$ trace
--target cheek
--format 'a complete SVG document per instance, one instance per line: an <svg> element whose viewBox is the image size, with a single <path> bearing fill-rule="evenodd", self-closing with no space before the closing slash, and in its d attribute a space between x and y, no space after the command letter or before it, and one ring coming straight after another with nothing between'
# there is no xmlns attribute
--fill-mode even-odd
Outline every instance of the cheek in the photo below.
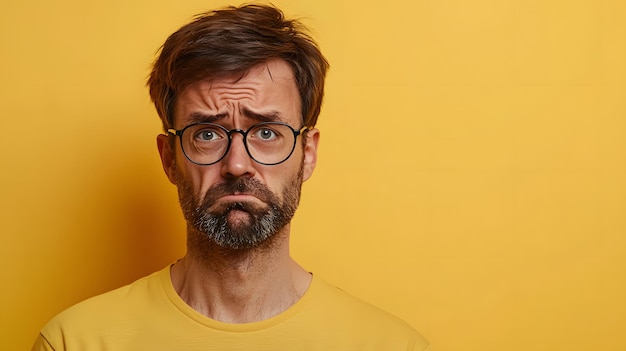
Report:
<svg viewBox="0 0 626 351"><path fill-rule="evenodd" d="M291 167L290 179L295 176L300 177L303 181L310 177L310 174L308 174L308 168L306 167L304 147L299 144L294 151L291 157L293 164Z"/></svg>
<svg viewBox="0 0 626 351"><path fill-rule="evenodd" d="M177 161L179 161L177 168L178 176L182 182L185 182L193 191L197 195L203 198L208 189L213 185L219 181L218 177L219 173L215 168L210 166L204 167L191 164L182 154L182 159L178 157Z"/></svg>
<svg viewBox="0 0 626 351"><path fill-rule="evenodd" d="M294 150L294 154L285 162L279 165L275 166L271 173L267 173L266 177L264 180L265 184L276 194L280 196L286 187L291 187L293 184L294 177L302 177L302 170L303 160L302 151Z"/></svg>
<svg viewBox="0 0 626 351"><path fill-rule="evenodd" d="M199 193L201 197L204 197L207 191L214 185L220 182L219 171L215 170L210 166L205 169L193 169L191 173L192 181L195 188Z"/></svg>

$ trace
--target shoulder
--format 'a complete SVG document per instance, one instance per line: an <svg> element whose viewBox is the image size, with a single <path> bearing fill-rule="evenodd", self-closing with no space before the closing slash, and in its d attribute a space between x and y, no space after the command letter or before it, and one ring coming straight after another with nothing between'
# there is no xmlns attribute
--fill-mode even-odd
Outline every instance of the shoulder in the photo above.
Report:
<svg viewBox="0 0 626 351"><path fill-rule="evenodd" d="M112 313L118 310L126 310L130 307L136 306L147 299L156 292L160 290L162 285L161 281L161 277L165 272L162 270L137 280L130 284L85 300L67 309L54 318L57 319L65 319L87 315L92 316Z"/></svg>
<svg viewBox="0 0 626 351"><path fill-rule="evenodd" d="M76 335L87 336L99 334L103 331L115 328L126 321L139 315L145 315L146 311L154 310L155 301L163 300L162 285L162 275L167 273L165 269L140 279L130 284L97 296L92 297L66 309L50 320L41 331L41 335L51 344L65 343L67 335Z"/></svg>
<svg viewBox="0 0 626 351"><path fill-rule="evenodd" d="M387 324L396 326L401 329L410 328L404 321L388 312L383 310L348 293L342 289L335 286L319 278L316 280L315 293L313 296L313 303L325 306L323 310L330 314L335 314L340 318L352 318L357 317L365 321L378 324Z"/></svg>
<svg viewBox="0 0 626 351"><path fill-rule="evenodd" d="M356 297L339 288L316 277L309 305L319 318L333 321L334 326L344 333L356 333L363 339L369 339L373 342L380 342L380 340L390 340L404 343L407 350L425 350L428 344L425 338L410 325L396 316Z"/></svg>

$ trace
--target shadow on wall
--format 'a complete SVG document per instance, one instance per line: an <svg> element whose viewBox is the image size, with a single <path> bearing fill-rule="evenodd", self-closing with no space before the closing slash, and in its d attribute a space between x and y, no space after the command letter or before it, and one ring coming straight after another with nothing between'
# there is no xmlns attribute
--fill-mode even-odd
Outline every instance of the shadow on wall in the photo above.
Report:
<svg viewBox="0 0 626 351"><path fill-rule="evenodd" d="M93 94L94 98L84 97L92 108L82 109L69 104L52 110L54 118L45 115L29 136L27 147L14 149L25 160L23 165L15 165L13 171L23 175L9 185L15 188L7 202L11 207L11 229L5 231L6 264L3 273L9 289L4 289L0 326L7 331L6 349L28 349L41 327L57 313L87 298L119 287L166 266L182 256L185 250L185 230L175 188L167 179L162 170L155 143L159 123L152 107L141 103L145 95L127 96L129 103ZM28 160L35 153L41 161L36 164Z"/></svg>
<svg viewBox="0 0 626 351"><path fill-rule="evenodd" d="M70 279L62 286L76 286L79 281L78 290L72 290L74 302L132 282L138 278L160 269L182 256L185 245L184 224L180 211L175 187L167 181L160 164L153 135L144 131L150 128L137 127L143 130L131 131L117 138L103 137L83 152L90 153L90 158L95 161L82 162L75 182L67 192L69 198L67 202L69 220L65 233L61 233L62 241L57 244L65 259L55 269L62 280ZM112 128L124 129L118 125Z"/></svg>

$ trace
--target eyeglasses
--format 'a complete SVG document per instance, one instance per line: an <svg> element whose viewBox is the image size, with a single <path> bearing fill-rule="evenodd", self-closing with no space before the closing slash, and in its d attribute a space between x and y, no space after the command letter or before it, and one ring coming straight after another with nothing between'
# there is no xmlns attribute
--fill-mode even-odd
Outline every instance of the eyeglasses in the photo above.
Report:
<svg viewBox="0 0 626 351"><path fill-rule="evenodd" d="M308 130L306 126L297 131L286 123L278 122L262 122L252 126L245 131L238 129L229 130L219 124L205 123L192 124L180 130L168 129L168 133L179 137L182 150L188 160L197 165L211 165L217 163L225 157L229 150L232 142L233 134L238 133L242 135L245 148L249 156L256 162L263 165L277 165L287 160L294 151L297 137Z"/></svg>

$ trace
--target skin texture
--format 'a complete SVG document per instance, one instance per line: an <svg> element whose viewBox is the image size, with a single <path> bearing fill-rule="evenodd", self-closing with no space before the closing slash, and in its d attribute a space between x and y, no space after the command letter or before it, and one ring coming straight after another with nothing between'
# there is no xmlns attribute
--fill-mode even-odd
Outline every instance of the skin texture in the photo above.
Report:
<svg viewBox="0 0 626 351"><path fill-rule="evenodd" d="M233 323L245 323L263 320L283 312L303 295L311 281L311 276L290 257L289 250L290 223L288 223L274 235L254 247L235 249L218 245L188 222L187 254L171 268L172 281L177 292L192 308L212 319ZM176 102L174 128L179 129L196 122L211 122L220 124L229 129L237 128L245 130L263 118L284 122L297 129L302 127L300 100L293 73L289 65L280 59L274 59L254 67L241 79L226 78L210 81L204 80L193 83L180 94ZM211 187L245 178L258 182L275 195L279 201L285 202L286 189L296 187L298 196L300 184L310 178L316 165L319 130L313 129L307 133L304 145L299 138L292 156L280 165L266 166L256 163L246 153L241 135L235 134L229 153L220 162L209 166L198 166L187 160L178 142L170 143L172 136L162 135L157 136L157 145L165 172L171 182L182 189L181 202L190 197L196 203L200 203ZM244 203L252 208L261 209L267 207L263 197L252 190L222 195L213 200L207 211L221 211L234 203ZM236 208L228 212L228 221L234 226L245 226L253 218L246 210Z"/></svg>

